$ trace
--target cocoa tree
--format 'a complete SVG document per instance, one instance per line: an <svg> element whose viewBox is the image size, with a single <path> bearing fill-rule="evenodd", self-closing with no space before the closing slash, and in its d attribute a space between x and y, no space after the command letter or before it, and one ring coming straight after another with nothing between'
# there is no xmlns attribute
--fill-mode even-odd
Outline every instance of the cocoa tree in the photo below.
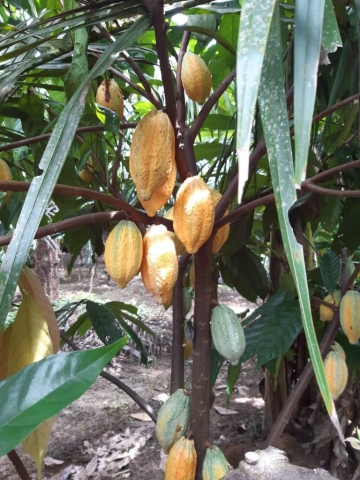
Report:
<svg viewBox="0 0 360 480"><path fill-rule="evenodd" d="M327 353L335 336L343 346L353 372L358 371L357 346L351 349L339 326L337 306L327 304L336 313L328 326L319 320L319 306L327 295L340 290L343 295L356 284L359 240L358 217L358 71L357 66L359 17L356 2L267 1L167 2L154 0L83 3L40 1L31 6L26 2L5 2L0 11L3 23L9 25L0 36L1 156L11 170L12 180L2 176L0 188L7 193L1 204L0 245L10 245L2 254L0 277L0 330L4 329L17 282L34 310L46 300L25 281L29 272L23 269L33 239L61 234L73 257L69 269L89 240L95 256L104 254L103 227L128 218L144 232L149 225L163 224L172 232L174 223L163 215L174 202L179 188L188 177L200 175L208 185L221 191L211 235L195 254L195 298L190 426L198 457L196 476L199 480L209 434L211 390L223 360L212 347L210 329L211 310L216 304L219 271L226 284L251 301L264 300L257 310L245 318L246 349L238 365L229 367L228 386L230 391L240 372L241 363L254 356L266 369L265 430L273 446L296 410L315 401L310 382L314 372L328 412L341 438L352 433L340 429L320 355ZM177 178L173 194L155 216L146 215L139 200L128 168L133 129L151 109L165 110L174 131ZM0 438L6 439L0 451L4 455L41 423L74 399L67 389L70 380L59 373L73 357L79 364L100 361L98 372L121 347L123 334L138 342L132 328L122 319L135 320L136 311L129 312L114 305L101 305L88 301L87 315L107 348L58 357L26 366L28 378L42 375L47 361L54 368L48 391L63 385L66 401L40 417L38 423L12 437L11 410L4 407ZM184 386L184 346L183 277L190 268L190 254L179 255L178 278L173 291L173 333L171 393ZM181 77L184 53L193 52L204 60L212 75L212 91L202 106L187 97ZM97 87L104 79L114 79L124 98L124 117L94 101ZM212 256L212 241L219 228L230 223L230 236L218 255ZM18 374L6 379L8 372L1 372L3 393L17 387ZM1 358L7 362L10 328L1 333ZM55 217L44 215L50 200L58 207ZM134 399L156 419L144 401L120 384ZM109 328L104 335L99 319L105 312ZM185 25L175 16L182 13L188 16ZM41 399L32 407L38 414L42 409ZM291 350L297 353L290 361L287 353ZM86 387L95 380L87 376Z"/></svg>

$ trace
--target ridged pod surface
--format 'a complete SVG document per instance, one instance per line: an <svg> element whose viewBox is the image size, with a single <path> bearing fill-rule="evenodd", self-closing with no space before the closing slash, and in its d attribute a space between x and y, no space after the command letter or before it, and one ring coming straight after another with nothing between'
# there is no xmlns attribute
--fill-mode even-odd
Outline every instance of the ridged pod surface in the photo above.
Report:
<svg viewBox="0 0 360 480"><path fill-rule="evenodd" d="M215 208L210 189L200 176L194 176L186 179L178 190L174 207L173 218L173 222L174 230L178 238L185 247L187 252L192 254L196 253L199 249L211 235L214 223L215 213Z"/></svg>
<svg viewBox="0 0 360 480"><path fill-rule="evenodd" d="M197 456L194 444L194 441L183 436L175 443L171 449L166 463L164 480L194 480L196 471L197 460Z"/></svg>
<svg viewBox="0 0 360 480"><path fill-rule="evenodd" d="M156 434L161 447L164 453L168 454L172 446L185 434L188 427L190 411L190 398L183 389L176 390L160 408L157 416L156 429Z"/></svg>
<svg viewBox="0 0 360 480"><path fill-rule="evenodd" d="M93 164L93 159L90 157L84 169L82 169L79 173L79 177L86 183L90 183L93 177L93 169L94 171Z"/></svg>
<svg viewBox="0 0 360 480"><path fill-rule="evenodd" d="M212 84L211 74L206 64L202 58L191 52L186 52L183 58L181 69L181 78L183 87L188 97L192 100L198 103L203 103L206 99L209 96Z"/></svg>
<svg viewBox="0 0 360 480"><path fill-rule="evenodd" d="M185 252L185 248L184 246L179 240L174 232L169 232L174 242L176 250L176 252L178 256L183 254ZM173 215L174 207L172 207L165 213L164 218L171 220L173 220Z"/></svg>
<svg viewBox="0 0 360 480"><path fill-rule="evenodd" d="M103 81L100 85L97 90L96 97L96 103L113 111L117 113L120 120L122 120L124 107L123 102L123 97L122 90L114 79L108 79Z"/></svg>
<svg viewBox="0 0 360 480"><path fill-rule="evenodd" d="M156 300L167 308L171 305L172 301L173 288L178 276L178 262L174 243L169 233L164 225L151 225L147 231L143 239L143 260L141 266L141 273L144 284L146 288L156 299Z"/></svg>
<svg viewBox="0 0 360 480"><path fill-rule="evenodd" d="M349 290L343 297L340 304L340 320L341 326L350 343L355 344L360 337L360 293L353 290Z"/></svg>
<svg viewBox="0 0 360 480"><path fill-rule="evenodd" d="M334 311L330 308L323 304L321 304L319 308L319 310L320 320L325 322L326 321L330 321L332 320L334 315ZM330 294L325 297L324 300L325 301L338 307L340 305L341 293L338 289L331 294Z"/></svg>
<svg viewBox="0 0 360 480"><path fill-rule="evenodd" d="M226 305L220 305L213 308L211 315L211 333L213 342L216 349L219 353L233 365L237 365L246 347L244 331L241 322L233 310Z"/></svg>
<svg viewBox="0 0 360 480"><path fill-rule="evenodd" d="M334 342L332 347L332 351L328 353L324 361L325 372L329 387L333 400L337 400L337 399L345 389L347 383L348 377L348 367L347 369L345 354L342 348L338 343Z"/></svg>
<svg viewBox="0 0 360 480"><path fill-rule="evenodd" d="M10 181L12 180L12 176L11 171L8 165L4 160L0 158L0 180L3 181ZM8 201L10 197L12 192L7 192L2 198L2 192L0 192L0 202L1 206L4 206L7 201Z"/></svg>
<svg viewBox="0 0 360 480"><path fill-rule="evenodd" d="M165 181L161 187L152 194L151 199L148 201L142 200L139 195L139 199L147 214L151 217L155 216L156 212L166 204L171 195L173 191L176 179L176 174L177 170L176 167L176 163L174 160L169 177Z"/></svg>
<svg viewBox="0 0 360 480"><path fill-rule="evenodd" d="M230 224L228 223L218 229L213 239L212 248L212 253L218 253L221 248L226 241L229 235L230 229ZM215 207L218 203L222 197L221 193L214 189L210 189L214 203ZM228 214L228 210L227 209L224 215L224 216Z"/></svg>
<svg viewBox="0 0 360 480"><path fill-rule="evenodd" d="M160 188L169 177L175 161L175 138L173 129L169 118L166 113L157 110L153 110L144 116L135 129L132 140L129 163L130 175L136 186L138 196L140 201L149 201L154 193Z"/></svg>
<svg viewBox="0 0 360 480"><path fill-rule="evenodd" d="M216 446L212 446L207 448L202 468L202 480L219 480L225 476L230 468L230 464L229 464L220 448Z"/></svg>
<svg viewBox="0 0 360 480"><path fill-rule="evenodd" d="M105 266L111 278L123 289L127 284L139 271L141 265L143 254L143 241L140 231L134 223L130 221L122 220L116 225L110 233L106 241L104 255Z"/></svg>

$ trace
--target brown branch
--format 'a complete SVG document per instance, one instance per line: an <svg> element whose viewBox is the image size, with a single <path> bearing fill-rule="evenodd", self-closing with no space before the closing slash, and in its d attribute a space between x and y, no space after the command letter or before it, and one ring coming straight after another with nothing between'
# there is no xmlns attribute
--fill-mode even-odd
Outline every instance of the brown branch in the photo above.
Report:
<svg viewBox="0 0 360 480"><path fill-rule="evenodd" d="M352 102L359 99L360 98L360 94L356 94L343 100L336 104L321 112L313 118L312 122L315 123L327 116L331 114L337 110L342 108Z"/></svg>
<svg viewBox="0 0 360 480"><path fill-rule="evenodd" d="M147 413L154 423L156 423L156 415L153 409L147 402L128 386L119 379L103 370L100 374L100 376L109 381L125 392L143 411ZM60 332L60 337L70 346L75 350L82 350L73 342L62 332Z"/></svg>
<svg viewBox="0 0 360 480"><path fill-rule="evenodd" d="M345 292L352 286L357 276L360 271L360 263L356 265L355 268L354 272L352 273L348 280L345 288ZM346 271L346 268L345 269Z"/></svg>
<svg viewBox="0 0 360 480"><path fill-rule="evenodd" d="M318 186L309 181L306 181L301 184L301 190L307 190L312 191L319 194L330 196L335 196L343 198L349 198L360 197L360 190L340 190L330 189Z"/></svg>
<svg viewBox="0 0 360 480"><path fill-rule="evenodd" d="M311 182L312 183L318 183L326 178L330 176L360 167L360 160L354 160L356 161L349 162L345 164L339 165L319 173L315 175L309 179L305 180L303 183Z"/></svg>
<svg viewBox="0 0 360 480"><path fill-rule="evenodd" d="M186 117L185 99L184 90L181 79L181 68L184 55L186 52L187 48L190 38L190 32L184 31L180 47L177 66L176 81L176 89L177 95L176 102L177 122L177 126L180 130L184 130L186 127L185 117Z"/></svg>
<svg viewBox="0 0 360 480"><path fill-rule="evenodd" d="M22 480L31 480L31 478L27 470L22 461L15 450L13 448L7 455L10 460L14 466L21 479Z"/></svg>
<svg viewBox="0 0 360 480"><path fill-rule="evenodd" d="M52 133L48 133L34 137L28 138L10 143L5 145L0 145L0 151L7 151L24 146L33 145L31 144L39 143L46 140L50 138L51 134ZM75 132L79 134L84 133L88 133L101 132L105 131L104 125L97 125L93 126L80 127ZM135 122L124 122L119 125L119 129L122 130L122 129L135 128L138 124Z"/></svg>
<svg viewBox="0 0 360 480"><path fill-rule="evenodd" d="M113 212L97 212L75 217L57 222L38 228L34 238L37 239L56 234L75 228L79 228L86 225L109 222L112 221L119 221L127 218L126 213L117 211ZM0 246L8 245L11 241L13 235L0 236Z"/></svg>
<svg viewBox="0 0 360 480"><path fill-rule="evenodd" d="M211 110L229 85L236 76L236 69L233 69L222 81L219 86L215 89L213 93L208 99L195 119L190 129L190 140L194 141L202 126L209 114Z"/></svg>

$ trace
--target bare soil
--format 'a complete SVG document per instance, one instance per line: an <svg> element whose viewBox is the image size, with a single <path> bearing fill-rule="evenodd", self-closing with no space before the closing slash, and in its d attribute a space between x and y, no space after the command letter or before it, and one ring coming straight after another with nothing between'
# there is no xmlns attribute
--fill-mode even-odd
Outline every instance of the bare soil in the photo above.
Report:
<svg viewBox="0 0 360 480"><path fill-rule="evenodd" d="M161 480L164 476L160 466L161 456L153 422L144 416L138 406L118 388L102 378L98 378L91 388L80 398L62 411L56 418L46 456L42 479L50 480L115 479ZM169 392L170 375L171 325L171 307L166 313L146 291L140 278L135 278L125 290L120 290L107 276L103 264L99 263L93 273L87 265L76 265L71 276L63 275L60 291L62 304L76 299L90 297L99 301L118 300L136 305L145 323L156 332L156 338L151 341L148 336L143 338L148 347L150 360L147 367L139 363L138 357L130 352L123 353L113 361L108 371L122 380L140 395L157 411ZM259 391L259 383L263 376L261 370L255 371L255 364L252 360L245 363L228 404L226 396L226 383L227 365L223 366L215 387L216 398L211 413L211 441L221 447L233 465L237 466L246 452L260 447L262 416L264 403ZM229 304L237 313L247 309L253 310L257 306L246 301L235 292L223 286L219 286L219 302ZM0 479L18 480L19 476L8 458L3 456L0 460ZM33 461L19 446L17 450L32 478L36 479L36 469ZM77 339L78 346L84 347L102 345L92 333ZM190 385L192 359L186 362L186 386Z"/></svg>

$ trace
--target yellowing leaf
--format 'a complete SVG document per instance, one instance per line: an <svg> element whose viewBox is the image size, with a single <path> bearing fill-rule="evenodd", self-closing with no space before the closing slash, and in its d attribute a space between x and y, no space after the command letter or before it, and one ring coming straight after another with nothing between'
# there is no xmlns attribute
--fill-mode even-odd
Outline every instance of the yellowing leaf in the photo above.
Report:
<svg viewBox="0 0 360 480"><path fill-rule="evenodd" d="M8 363L9 351L9 347L11 336L11 331L12 327L10 326L8 329L0 333L0 382L8 377Z"/></svg>
<svg viewBox="0 0 360 480"><path fill-rule="evenodd" d="M53 345L53 353L58 353L60 342L60 334L54 310L45 292L43 287L38 278L32 270L25 266L23 270L18 283L20 288L27 291L33 298L35 300L47 322L49 332Z"/></svg>
<svg viewBox="0 0 360 480"><path fill-rule="evenodd" d="M41 423L22 443L24 450L28 452L31 456L35 462L37 466L38 475L38 479L41 480L41 469L42 465L45 455L52 428L54 421L54 416Z"/></svg>
<svg viewBox="0 0 360 480"><path fill-rule="evenodd" d="M12 327L11 337L9 349L8 368L8 374L9 376L17 372L22 368L29 364L42 359L53 353L52 346L52 342L50 337L47 323L40 309L35 301L29 294L25 294Z"/></svg>

